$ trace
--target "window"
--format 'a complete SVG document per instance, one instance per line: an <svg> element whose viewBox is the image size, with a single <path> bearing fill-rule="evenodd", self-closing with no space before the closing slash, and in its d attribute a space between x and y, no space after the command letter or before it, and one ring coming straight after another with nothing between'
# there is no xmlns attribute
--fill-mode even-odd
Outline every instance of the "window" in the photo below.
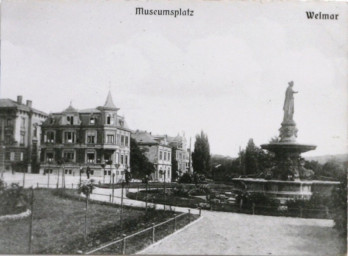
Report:
<svg viewBox="0 0 348 256"><path fill-rule="evenodd" d="M20 145L24 145L25 141L25 132L21 132L20 137Z"/></svg>
<svg viewBox="0 0 348 256"><path fill-rule="evenodd" d="M24 153L22 152L20 152L20 161L23 161L24 159Z"/></svg>
<svg viewBox="0 0 348 256"><path fill-rule="evenodd" d="M7 126L12 126L12 119L7 119L6 127Z"/></svg>
<svg viewBox="0 0 348 256"><path fill-rule="evenodd" d="M159 178L162 178L162 170L160 168L159 173Z"/></svg>
<svg viewBox="0 0 348 256"><path fill-rule="evenodd" d="M124 164L124 157L125 156L121 155L121 164Z"/></svg>
<svg viewBox="0 0 348 256"><path fill-rule="evenodd" d="M172 159L171 158L171 154L172 153L168 152L168 160Z"/></svg>
<svg viewBox="0 0 348 256"><path fill-rule="evenodd" d="M46 161L50 163L51 162L53 162L54 158L54 153L52 152L47 152L46 155Z"/></svg>
<svg viewBox="0 0 348 256"><path fill-rule="evenodd" d="M116 153L116 163L119 164L120 158L119 156L121 155L118 153Z"/></svg>
<svg viewBox="0 0 348 256"><path fill-rule="evenodd" d="M128 155L125 155L125 164L128 165Z"/></svg>
<svg viewBox="0 0 348 256"><path fill-rule="evenodd" d="M87 143L90 144L95 144L95 135L88 135L87 138Z"/></svg>
<svg viewBox="0 0 348 256"><path fill-rule="evenodd" d="M114 135L112 135L108 134L107 137L107 143L111 143L114 144Z"/></svg>
<svg viewBox="0 0 348 256"><path fill-rule="evenodd" d="M33 134L34 137L37 137L38 131L37 125L34 125Z"/></svg>
<svg viewBox="0 0 348 256"><path fill-rule="evenodd" d="M67 162L74 162L75 153L72 151L67 151L65 152L64 153L64 160Z"/></svg>
<svg viewBox="0 0 348 256"><path fill-rule="evenodd" d="M67 120L68 124L73 125L74 123L74 116L67 116Z"/></svg>
<svg viewBox="0 0 348 256"><path fill-rule="evenodd" d="M87 155L87 162L90 163L94 163L95 161L95 153L93 152L88 152Z"/></svg>
<svg viewBox="0 0 348 256"><path fill-rule="evenodd" d="M96 118L95 117L91 117L90 120L90 124L92 125L96 124Z"/></svg>
<svg viewBox="0 0 348 256"><path fill-rule="evenodd" d="M46 139L48 143L54 143L54 142L55 138L54 140L55 135L53 131L47 131L46 135Z"/></svg>
<svg viewBox="0 0 348 256"><path fill-rule="evenodd" d="M109 125L113 124L113 120L111 116L112 115L107 115L106 122L106 124L110 124Z"/></svg>
<svg viewBox="0 0 348 256"><path fill-rule="evenodd" d="M14 161L15 159L15 152L11 152L10 155L10 161Z"/></svg>
<svg viewBox="0 0 348 256"><path fill-rule="evenodd" d="M159 159L162 160L162 151L160 151L160 154Z"/></svg>
<svg viewBox="0 0 348 256"><path fill-rule="evenodd" d="M75 143L76 139L75 132L65 132L65 143Z"/></svg>
<svg viewBox="0 0 348 256"><path fill-rule="evenodd" d="M69 174L72 174L72 170L69 170Z"/></svg>
<svg viewBox="0 0 348 256"><path fill-rule="evenodd" d="M120 145L121 137L121 135L119 134L117 134L117 145Z"/></svg>
<svg viewBox="0 0 348 256"><path fill-rule="evenodd" d="M127 136L125 136L125 146L127 146L128 148L129 144L129 137Z"/></svg>
<svg viewBox="0 0 348 256"><path fill-rule="evenodd" d="M25 128L25 124L26 120L25 117L22 117L21 120L21 124L20 126L23 130Z"/></svg>
<svg viewBox="0 0 348 256"><path fill-rule="evenodd" d="M121 146L124 146L125 140L124 139L124 135L121 135Z"/></svg>
<svg viewBox="0 0 348 256"><path fill-rule="evenodd" d="M167 158L167 152L164 152L164 159L166 162Z"/></svg>
<svg viewBox="0 0 348 256"><path fill-rule="evenodd" d="M170 170L167 170L167 178L170 177Z"/></svg>

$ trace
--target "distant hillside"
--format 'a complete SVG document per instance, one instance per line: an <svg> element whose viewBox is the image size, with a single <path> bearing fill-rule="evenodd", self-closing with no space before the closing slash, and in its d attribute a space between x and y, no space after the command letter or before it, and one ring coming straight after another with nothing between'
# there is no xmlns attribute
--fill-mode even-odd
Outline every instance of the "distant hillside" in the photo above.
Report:
<svg viewBox="0 0 348 256"><path fill-rule="evenodd" d="M214 154L212 154L211 157L213 159L219 159L232 160L236 158L234 158L229 156Z"/></svg>
<svg viewBox="0 0 348 256"><path fill-rule="evenodd" d="M325 155L321 156L305 157L304 158L309 161L317 161L321 164L325 164L327 162L331 160L335 160L342 163L346 161L348 161L348 154L339 154L335 155Z"/></svg>

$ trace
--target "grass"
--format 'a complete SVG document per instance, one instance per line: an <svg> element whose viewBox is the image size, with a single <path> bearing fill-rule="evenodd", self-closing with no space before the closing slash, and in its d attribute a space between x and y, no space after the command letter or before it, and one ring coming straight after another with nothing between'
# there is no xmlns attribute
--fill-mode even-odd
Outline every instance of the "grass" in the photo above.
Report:
<svg viewBox="0 0 348 256"><path fill-rule="evenodd" d="M52 190L42 189L36 189L34 193L35 197L34 208L33 226L32 253L37 254L76 254L77 250L87 251L101 244L121 238L123 233L128 235L152 225L152 223L160 223L173 216L177 213L171 212L166 212L150 209L145 216L145 210L127 207L123 209L124 222L122 231L120 225L120 208L114 205L102 204L90 202L88 210L88 233L87 242L84 241L84 230L85 200L80 201L73 198L74 191L68 191L68 196L64 197L55 195ZM0 222L0 254L21 254L28 253L29 218L23 220ZM132 246L128 246L130 251L140 248L147 244L141 244L141 238L135 239L134 243L139 247ZM164 235L171 233L165 232Z"/></svg>

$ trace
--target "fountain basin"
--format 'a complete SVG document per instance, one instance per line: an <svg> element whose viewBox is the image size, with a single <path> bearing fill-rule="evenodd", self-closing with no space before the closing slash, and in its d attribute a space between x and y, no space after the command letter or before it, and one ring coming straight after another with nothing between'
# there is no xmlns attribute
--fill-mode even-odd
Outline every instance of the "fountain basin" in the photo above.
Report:
<svg viewBox="0 0 348 256"><path fill-rule="evenodd" d="M275 180L271 180L252 178L234 178L233 181L236 185L237 184L244 186L245 190L250 193L262 193L275 198L283 202L288 200L297 199L309 200L313 194L317 192L324 196L330 196L333 189L340 184L338 181L323 181L315 180L291 181Z"/></svg>

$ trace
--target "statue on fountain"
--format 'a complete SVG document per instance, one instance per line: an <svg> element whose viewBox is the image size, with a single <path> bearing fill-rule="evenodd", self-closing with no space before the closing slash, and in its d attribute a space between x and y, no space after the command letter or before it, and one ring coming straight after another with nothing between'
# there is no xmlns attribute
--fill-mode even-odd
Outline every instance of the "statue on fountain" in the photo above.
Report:
<svg viewBox="0 0 348 256"><path fill-rule="evenodd" d="M293 122L294 106L294 94L299 92L293 90L293 88L294 82L290 80L289 85L286 91L284 104L283 108L284 112L284 115L283 122Z"/></svg>

